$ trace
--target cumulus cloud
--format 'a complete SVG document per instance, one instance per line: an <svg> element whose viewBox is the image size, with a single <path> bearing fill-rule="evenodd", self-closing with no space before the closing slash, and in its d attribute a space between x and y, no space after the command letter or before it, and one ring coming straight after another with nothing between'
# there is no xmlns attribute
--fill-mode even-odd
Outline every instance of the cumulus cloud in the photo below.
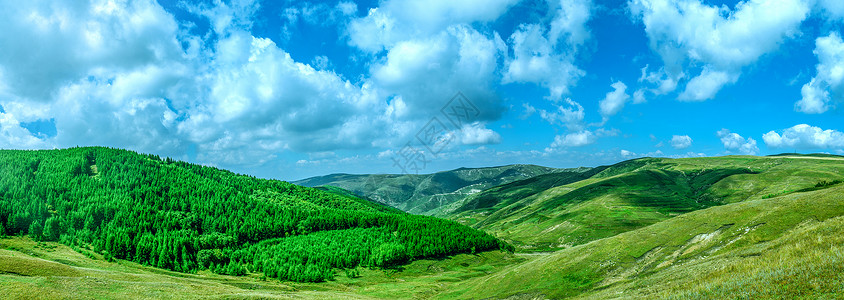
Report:
<svg viewBox="0 0 844 300"><path fill-rule="evenodd" d="M350 21L348 30L350 45L369 52L378 52L392 48L396 43L407 40L434 35L456 24L469 24L475 22L484 22L493 21L503 14L518 1L514 0L496 0L490 1L480 0L460 1L438 0L412 0L408 1L391 0L381 2L379 7L370 9L367 16Z"/></svg>
<svg viewBox="0 0 844 300"><path fill-rule="evenodd" d="M550 151L551 149L558 148L581 147L595 143L600 137L617 136L620 132L615 129L607 130L609 129L600 128L594 131L588 130L583 130L555 136L554 140L550 146L546 151Z"/></svg>
<svg viewBox="0 0 844 300"><path fill-rule="evenodd" d="M597 137L591 131L585 130L583 131L575 132L556 136L551 146L552 148L571 147L579 147L591 144L595 142Z"/></svg>
<svg viewBox="0 0 844 300"><path fill-rule="evenodd" d="M717 134L728 153L736 153L748 155L755 155L759 153L759 151L756 140L752 138L745 138L738 134L734 133L727 129L722 129L717 132Z"/></svg>
<svg viewBox="0 0 844 300"><path fill-rule="evenodd" d="M332 72L294 61L288 53L267 39L253 37L247 30L257 4L250 1L219 3L215 7L195 6L187 9L209 20L215 38L191 36L183 33L173 16L151 1L111 2L17 2L4 8L0 22L4 28L14 29L1 34L0 61L4 86L0 88L0 97L4 98L4 130L19 147L94 145L122 147L180 157L191 147L197 148L199 159L232 164L265 160L282 150L314 151L372 146L378 139L390 138L386 107L369 83L354 84ZM23 134L14 123L30 122L54 118L57 135L37 141ZM43 49L35 52L26 49Z"/></svg>
<svg viewBox="0 0 844 300"><path fill-rule="evenodd" d="M532 24L521 24L509 39L514 54L508 60L502 83L527 82L539 84L550 90L549 99L559 100L585 73L574 65L574 58L579 48L591 35L585 24L591 19L592 0L562 1L548 1L552 19L550 26L536 23Z"/></svg>
<svg viewBox="0 0 844 300"><path fill-rule="evenodd" d="M814 53L817 57L819 62L816 67L817 73L815 77L811 79L809 83L804 84L801 90L802 99L795 103L795 110L801 112L813 114L817 114L827 112L834 105L833 100L841 99L844 95L844 42L836 32L832 32L827 36L817 38Z"/></svg>
<svg viewBox="0 0 844 300"><path fill-rule="evenodd" d="M631 97L626 93L627 86L623 82L619 81L612 84L611 86L614 90L611 92L607 93L604 99L600 101L599 105L600 107L600 112L606 122L610 117L616 114L624 108L625 104Z"/></svg>
<svg viewBox="0 0 844 300"><path fill-rule="evenodd" d="M679 150L680 149L685 149L691 146L692 142L692 139L687 135L673 135L671 142L670 142L672 147Z"/></svg>
<svg viewBox="0 0 844 300"><path fill-rule="evenodd" d="M60 88L82 77L93 75L111 76L113 71L123 71L141 68L149 64L160 64L180 59L183 54L176 36L178 25L160 6L149 1L134 1L127 3L102 2L88 3L83 1L67 2L20 1L6 4L0 12L0 25L4 32L0 37L0 63L6 87L0 91L4 98L21 98L31 101L49 102Z"/></svg>
<svg viewBox="0 0 844 300"><path fill-rule="evenodd" d="M498 66L506 52L505 42L495 33L482 33L463 23L495 19L513 3L506 1L478 5L484 9L458 11L465 2L436 2L441 8L432 14L451 11L433 24L413 24L415 33L430 33L400 37L382 45L388 50L368 63L370 73L351 81L334 72L331 60L324 56L315 56L309 63L295 60L281 45L250 33L259 5L257 1L218 1L213 4L184 5L185 10L210 24L208 31L192 35L193 25L181 23L153 1L85 1L45 3L26 1L7 4L0 13L0 25L6 30L0 36L0 97L4 98L0 134L7 148L65 147L79 145L103 145L157 153L185 159L188 152L196 152L196 161L224 166L267 163L285 150L312 153L373 147L390 147L407 140L459 90L480 110L477 122L461 131L461 144L500 143L501 136L481 124L500 117L504 107L490 86L500 80ZM284 11L289 22L312 22L328 18L353 18L358 7L349 1L333 6L303 4ZM53 118L57 133L54 137L34 136L20 124ZM389 4L417 9L430 2L400 2Z"/></svg>
<svg viewBox="0 0 844 300"><path fill-rule="evenodd" d="M779 133L775 131L771 131L763 135L763 140L768 147L777 148L804 149L821 149L840 150L844 149L844 134L840 131L829 129L825 130L818 127L812 126L805 124L799 124L784 130Z"/></svg>
<svg viewBox="0 0 844 300"><path fill-rule="evenodd" d="M460 90L480 111L479 120L490 120L498 118L503 112L500 99L491 86L496 80L497 62L506 48L497 34L490 35L481 33L467 25L454 25L434 35L425 38L411 39L398 42L389 50L381 62L373 64L370 70L373 82L380 88L383 93L401 95L404 102L414 118L426 119L437 114L439 109ZM443 104L431 105L433 100Z"/></svg>
<svg viewBox="0 0 844 300"><path fill-rule="evenodd" d="M22 127L20 123L13 115L1 112L0 113L0 148L7 149L28 149L44 147L48 145L44 140L34 137L29 131Z"/></svg>
<svg viewBox="0 0 844 300"><path fill-rule="evenodd" d="M553 125L557 124L565 126L570 131L580 131L584 129L585 125L583 121L585 116L584 108L577 102L569 98L568 98L562 103L554 106L558 109L555 111L540 110L540 117L544 120Z"/></svg>
<svg viewBox="0 0 844 300"><path fill-rule="evenodd" d="M658 83L660 92L676 88L676 82L684 79L688 72L694 73L695 66L702 66L700 73L689 80L684 91L679 96L679 100L698 101L710 99L725 85L734 83L740 76L742 68L755 62L763 55L777 49L783 40L796 34L802 21L808 17L810 10L809 4L800 0L767 1L755 0L740 2L731 10L725 6L720 7L707 5L698 0L631 0L627 3L634 18L642 22L650 42L651 49L658 53L663 60L664 66L660 73L646 76L649 82Z"/></svg>
<svg viewBox="0 0 844 300"><path fill-rule="evenodd" d="M501 142L501 138L499 134L492 130L487 128L482 124L475 122L476 123L464 125L457 134L457 136L460 142L465 145L473 145L496 144Z"/></svg>

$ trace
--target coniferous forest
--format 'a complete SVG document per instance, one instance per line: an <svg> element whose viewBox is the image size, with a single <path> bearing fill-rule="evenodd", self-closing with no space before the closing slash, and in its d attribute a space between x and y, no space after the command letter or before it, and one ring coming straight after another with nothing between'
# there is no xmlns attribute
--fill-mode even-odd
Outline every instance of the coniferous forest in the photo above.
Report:
<svg viewBox="0 0 844 300"><path fill-rule="evenodd" d="M416 259L495 249L513 249L509 245L485 233L448 220L407 214L389 207L357 198L299 186L282 181L260 179L223 170L123 150L95 147L36 151L0 150L0 235L28 235L36 240L57 241L78 249L90 249L111 258L128 260L155 267L184 272L208 269L218 273L244 275L250 272L261 272L268 277L301 282L317 282L333 279L338 269L353 270L359 267L387 268L404 264Z"/></svg>

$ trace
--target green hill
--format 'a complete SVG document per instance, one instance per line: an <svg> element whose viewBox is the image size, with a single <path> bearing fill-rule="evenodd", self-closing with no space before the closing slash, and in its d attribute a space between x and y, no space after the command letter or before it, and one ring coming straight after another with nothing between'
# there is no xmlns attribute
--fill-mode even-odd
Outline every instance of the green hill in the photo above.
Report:
<svg viewBox="0 0 844 300"><path fill-rule="evenodd" d="M405 264L417 259L508 247L489 235L454 222L431 217L411 215L355 197L303 187L280 181L259 179L222 170L121 150L102 148L76 148L61 150L24 151L0 150L0 235L27 235L36 240L58 241L80 251L94 251L109 260L116 258L180 272L206 270L233 275L261 272L266 276L286 280L316 282L333 279L337 269L354 269L358 267L386 268Z"/></svg>
<svg viewBox="0 0 844 300"><path fill-rule="evenodd" d="M698 210L649 226L567 249L509 268L495 274L466 281L439 297L473 299L489 297L504 298L515 295L526 299L574 297L592 299L621 298L652 299L750 299L771 298L794 299L834 299L844 295L844 218L844 185L830 188L763 199L755 199Z"/></svg>
<svg viewBox="0 0 844 300"><path fill-rule="evenodd" d="M325 186L335 186L349 191L354 194L415 214L436 215L441 215L448 212L440 212L445 207L454 207L453 203L462 201L466 196L474 194L491 187L522 179L530 178L535 176L565 170L531 165L511 165L507 166L482 168L463 168L430 174L417 175L413 174L377 174L367 175L335 174L310 178L293 182L295 184L312 187ZM584 171L590 168L578 168L570 171Z"/></svg>
<svg viewBox="0 0 844 300"><path fill-rule="evenodd" d="M0 286L10 298L27 298L36 293L46 298L91 297L134 298L132 291L144 291L145 298L259 298L374 299L534 299L559 298L612 299L839 298L844 294L844 201L844 159L830 156L737 156L677 159L643 158L595 168L560 170L489 188L442 208L454 221L409 214L355 196L355 192L329 185L314 189L123 151L98 147L47 151L0 151L0 222L5 233L19 235L0 239ZM516 253L493 235L520 247ZM489 234L459 224L469 224ZM479 251L504 248L508 251Z"/></svg>
<svg viewBox="0 0 844 300"><path fill-rule="evenodd" d="M525 250L534 251L548 251L579 245L656 223L689 212L709 207L823 188L844 180L844 160L791 157L765 157L731 156L727 157L676 159L646 158L633 160L606 167L600 167L581 174L561 173L549 174L496 187L470 197L464 206L457 209L451 218L465 224L484 230L504 239Z"/></svg>

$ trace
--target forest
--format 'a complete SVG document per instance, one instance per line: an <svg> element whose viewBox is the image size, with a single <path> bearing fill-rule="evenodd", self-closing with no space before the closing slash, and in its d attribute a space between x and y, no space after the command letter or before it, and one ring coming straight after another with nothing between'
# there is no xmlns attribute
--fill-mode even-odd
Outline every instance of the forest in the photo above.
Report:
<svg viewBox="0 0 844 300"><path fill-rule="evenodd" d="M300 282L318 282L332 279L340 269L353 276L357 267L388 268L401 265L417 259L496 249L513 250L511 246L486 233L444 219L407 214L386 206L350 196L294 185L283 181L262 179L205 166L123 150L97 147L55 150L0 150L0 235L27 235L37 240L61 242L81 251L95 251L110 259L121 259L180 272L194 272L205 269L234 276L260 271L267 277Z"/></svg>

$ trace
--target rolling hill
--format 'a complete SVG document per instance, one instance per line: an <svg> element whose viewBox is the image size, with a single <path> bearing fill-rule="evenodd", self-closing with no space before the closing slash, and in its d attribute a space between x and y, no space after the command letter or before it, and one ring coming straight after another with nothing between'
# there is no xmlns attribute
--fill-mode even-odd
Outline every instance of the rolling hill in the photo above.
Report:
<svg viewBox="0 0 844 300"><path fill-rule="evenodd" d="M276 298L353 299L554 299L563 298L606 299L841 298L844 293L844 200L844 158L822 155L736 156L676 159L642 158L594 168L559 170L489 188L437 210L454 221L409 214L356 196L352 191L328 185L313 189L103 147L47 151L0 151L0 223L8 237L0 238L0 284L11 298L41 294L48 298L75 297L135 297L142 289L146 298ZM29 226L18 225L28 216Z"/></svg>
<svg viewBox="0 0 844 300"><path fill-rule="evenodd" d="M159 268L188 273L204 270L233 275L261 272L263 276L301 282L317 282L333 279L338 269L355 271L358 267L386 268L399 266L417 259L509 247L486 233L447 220L407 214L386 206L347 195L313 189L275 180L265 180L217 169L122 150L94 147L59 150L24 151L0 150L0 235L26 235L38 241L57 241L79 251L98 253L108 260L121 259Z"/></svg>
<svg viewBox="0 0 844 300"><path fill-rule="evenodd" d="M676 159L646 158L627 161L610 166L596 168L581 174L560 173L545 175L496 187L466 198L464 206L456 209L450 218L491 233L510 242L524 250L533 251L550 251L575 246L643 227L690 212L714 206L773 197L813 189L824 183L835 183L844 180L844 160L797 156L774 156L768 157L731 156L725 157Z"/></svg>
<svg viewBox="0 0 844 300"><path fill-rule="evenodd" d="M509 165L500 167L478 168L463 168L430 174L417 175L413 174L371 174L367 175L335 174L310 178L293 182L294 184L311 187L326 186L335 186L349 191L354 194L415 214L431 215L444 214L439 210L463 199L467 196L494 186L532 177L539 175L563 171L576 172L584 172L590 168L580 168L568 170L551 168L532 165Z"/></svg>
<svg viewBox="0 0 844 300"><path fill-rule="evenodd" d="M804 299L826 299L841 298L844 293L844 224L844 185L768 198L756 198L691 212L656 224L555 252L537 259L510 267L498 273L461 282L451 291L439 296L448 299L504 298L514 296L527 299L560 298L608 299L621 297L632 299L758 299L763 298Z"/></svg>

